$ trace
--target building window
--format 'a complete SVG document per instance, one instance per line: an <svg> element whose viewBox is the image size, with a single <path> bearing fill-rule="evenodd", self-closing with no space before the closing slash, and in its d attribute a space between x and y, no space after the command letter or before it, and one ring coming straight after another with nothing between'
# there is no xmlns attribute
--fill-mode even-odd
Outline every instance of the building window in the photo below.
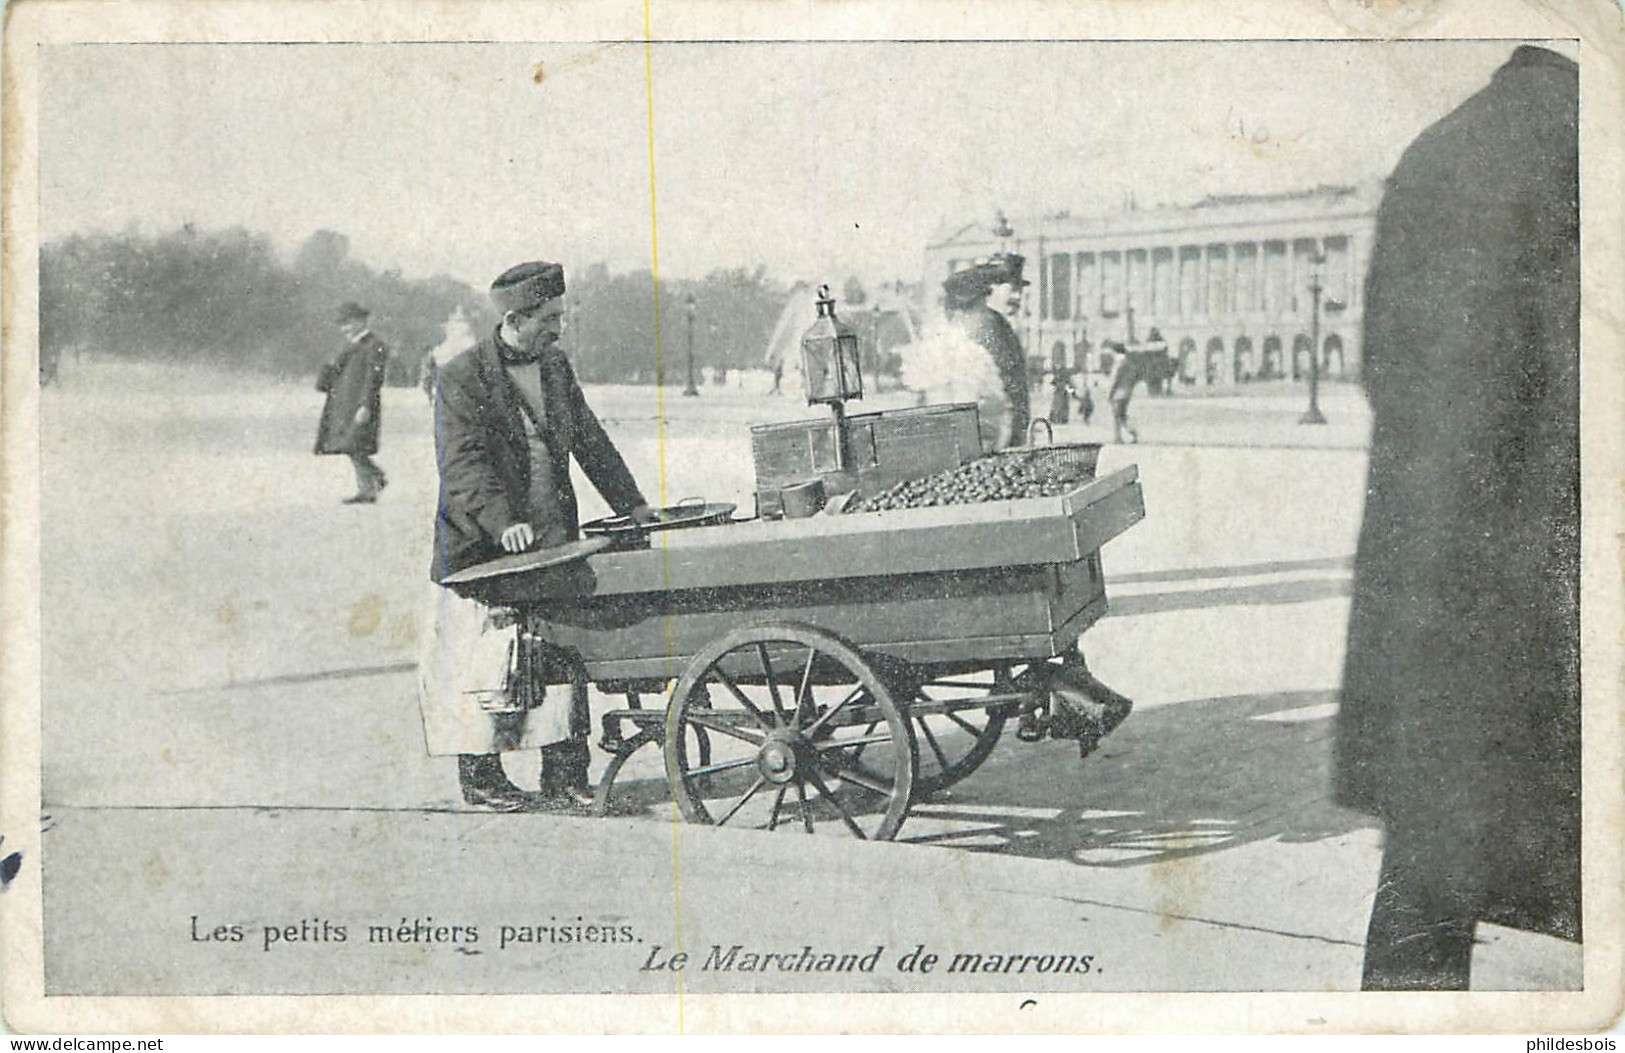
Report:
<svg viewBox="0 0 1625 1053"><path fill-rule="evenodd" d="M1311 370L1312 346L1311 338L1306 334L1300 334L1294 336L1292 359L1292 379L1297 380L1306 378Z"/></svg>
<svg viewBox="0 0 1625 1053"><path fill-rule="evenodd" d="M1243 243L1235 246L1235 310L1241 313L1252 313L1259 310L1259 287L1257 276L1258 247L1256 243Z"/></svg>
<svg viewBox="0 0 1625 1053"><path fill-rule="evenodd" d="M1345 236L1325 238L1324 247L1326 258L1323 279L1323 305L1336 305L1347 306L1351 299L1349 287L1350 267L1349 239Z"/></svg>
<svg viewBox="0 0 1625 1053"><path fill-rule="evenodd" d="M1119 252L1114 251L1102 253L1100 257L1101 273L1101 313L1108 316L1115 316L1122 311L1123 287L1122 258Z"/></svg>
<svg viewBox="0 0 1625 1053"><path fill-rule="evenodd" d="M1051 308L1051 319L1064 321L1072 318L1072 302L1071 259L1068 254L1060 253L1050 257L1048 269L1049 282L1051 287L1048 301Z"/></svg>
<svg viewBox="0 0 1625 1053"><path fill-rule="evenodd" d="M1287 265L1287 247L1284 241L1269 241L1264 244L1263 310L1272 316L1278 316L1290 309L1289 299Z"/></svg>
<svg viewBox="0 0 1625 1053"><path fill-rule="evenodd" d="M1326 337L1323 343L1322 374L1328 377L1340 378L1344 376L1346 367L1345 363L1342 338L1335 333Z"/></svg>
<svg viewBox="0 0 1625 1053"><path fill-rule="evenodd" d="M1309 318L1312 305L1310 286L1314 275L1321 266L1317 259L1321 247L1316 239L1296 239L1292 245L1293 259L1291 269L1293 288L1290 308L1293 313L1304 318Z"/></svg>
<svg viewBox="0 0 1625 1053"><path fill-rule="evenodd" d="M1079 253L1076 258L1078 318L1092 318L1099 311L1100 295L1095 257L1094 253Z"/></svg>
<svg viewBox="0 0 1625 1053"><path fill-rule="evenodd" d="M1251 339L1244 336L1237 339L1234 346L1233 377L1234 382L1239 384L1250 381L1253 377L1253 351Z"/></svg>
<svg viewBox="0 0 1625 1053"><path fill-rule="evenodd" d="M1179 314L1184 317L1194 317L1204 312L1205 306L1202 301L1203 286L1200 277L1201 249L1194 246L1183 246L1179 251Z"/></svg>
<svg viewBox="0 0 1625 1053"><path fill-rule="evenodd" d="M1224 353L1224 344L1222 338L1214 337L1209 339L1206 349L1204 368L1204 382L1207 387L1212 387L1220 383Z"/></svg>
<svg viewBox="0 0 1625 1053"><path fill-rule="evenodd" d="M1144 312L1151 303L1150 288L1150 277L1147 252L1143 248L1126 252L1128 305L1138 312Z"/></svg>
<svg viewBox="0 0 1625 1053"><path fill-rule="evenodd" d="M1222 316L1231 313L1230 297L1229 260L1226 245L1209 245L1207 252L1207 309L1209 314Z"/></svg>
<svg viewBox="0 0 1625 1053"><path fill-rule="evenodd" d="M1258 375L1262 379L1271 379L1284 376L1284 371L1282 363L1282 344L1279 336L1271 335L1264 339L1260 365Z"/></svg>
<svg viewBox="0 0 1625 1053"><path fill-rule="evenodd" d="M1152 312L1160 318L1176 315L1178 311L1173 253L1169 248L1157 248L1152 251Z"/></svg>

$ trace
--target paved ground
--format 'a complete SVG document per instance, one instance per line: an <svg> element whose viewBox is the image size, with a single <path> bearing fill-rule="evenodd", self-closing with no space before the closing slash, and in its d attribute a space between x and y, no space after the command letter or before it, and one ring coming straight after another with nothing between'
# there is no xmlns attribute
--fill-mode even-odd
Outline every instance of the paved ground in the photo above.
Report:
<svg viewBox="0 0 1625 1053"><path fill-rule="evenodd" d="M167 394L147 374L110 372L45 391L43 569L47 984L52 993L340 992L1072 991L1347 990L1355 987L1379 844L1370 822L1327 801L1328 748L1363 481L1365 411L1348 388L1328 392L1326 429L1299 427L1302 393L1137 401L1144 445L1107 448L1101 469L1139 464L1149 517L1105 550L1112 614L1085 637L1094 671L1138 702L1134 717L1086 764L1066 744L1004 742L979 772L910 816L899 845L698 828L675 822L652 753L628 768L634 815L606 820L476 814L459 806L452 762L425 757L409 674L424 578L433 469L426 407L417 391L389 391L382 458L393 484L376 508L340 506L350 486L346 461L308 457L319 396L299 389ZM749 503L748 422L802 416L800 403L710 392L699 400L612 389L592 395L649 491ZM1491 929L1478 958L1478 987L1565 988L1578 980L1578 953L1560 944ZM749 952L877 955L873 972L704 970L712 946ZM920 945L943 958L933 973L898 970L902 955ZM267 925L322 931L330 938L264 943ZM588 925L614 942L564 941L560 931ZM476 926L479 938L433 939L435 926ZM651 967L682 947L692 958L683 973ZM1061 430L1063 441L1100 435L1100 419ZM983 954L981 967L948 971L953 954ZM411 939L372 937L429 918ZM243 942L200 938L236 924Z"/></svg>

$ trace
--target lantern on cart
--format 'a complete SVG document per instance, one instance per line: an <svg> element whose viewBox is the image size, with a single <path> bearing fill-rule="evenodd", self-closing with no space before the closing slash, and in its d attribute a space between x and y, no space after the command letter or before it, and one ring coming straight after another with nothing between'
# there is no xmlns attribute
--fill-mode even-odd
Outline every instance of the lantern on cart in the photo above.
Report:
<svg viewBox="0 0 1625 1053"><path fill-rule="evenodd" d="M844 469L849 457L843 404L849 399L861 399L863 391L858 340L855 331L837 318L828 284L818 287L817 318L801 338L802 365L808 404L829 404L835 422L837 466Z"/></svg>

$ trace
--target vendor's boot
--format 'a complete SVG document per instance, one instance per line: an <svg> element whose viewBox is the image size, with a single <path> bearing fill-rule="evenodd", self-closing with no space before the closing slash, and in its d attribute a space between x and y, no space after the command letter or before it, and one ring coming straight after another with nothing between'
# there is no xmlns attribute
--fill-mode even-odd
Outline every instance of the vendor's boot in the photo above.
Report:
<svg viewBox="0 0 1625 1053"><path fill-rule="evenodd" d="M541 747L541 770L540 781L542 794L580 808L591 808L595 799L588 775L590 757L587 742L583 739L568 739Z"/></svg>
<svg viewBox="0 0 1625 1053"><path fill-rule="evenodd" d="M541 803L535 795L527 793L511 783L503 769L498 754L463 754L458 757L459 782L463 800L470 805L502 812L534 810Z"/></svg>

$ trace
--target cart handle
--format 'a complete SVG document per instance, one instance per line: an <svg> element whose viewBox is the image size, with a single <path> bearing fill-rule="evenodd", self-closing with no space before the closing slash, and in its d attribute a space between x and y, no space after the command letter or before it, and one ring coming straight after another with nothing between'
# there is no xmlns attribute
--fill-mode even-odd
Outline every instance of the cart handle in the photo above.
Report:
<svg viewBox="0 0 1625 1053"><path fill-rule="evenodd" d="M1046 446L1054 446L1053 426L1047 418L1037 417L1030 422L1027 433L1027 444L1029 448L1036 447L1035 433L1038 426L1043 425L1046 435Z"/></svg>

